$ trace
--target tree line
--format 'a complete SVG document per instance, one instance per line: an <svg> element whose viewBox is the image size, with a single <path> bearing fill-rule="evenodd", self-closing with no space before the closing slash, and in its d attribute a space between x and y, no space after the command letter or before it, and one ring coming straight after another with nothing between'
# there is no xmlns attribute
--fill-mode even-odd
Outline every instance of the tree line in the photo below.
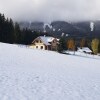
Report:
<svg viewBox="0 0 100 100"><path fill-rule="evenodd" d="M21 30L19 25L16 21L15 24L11 18L9 19L10 18L5 18L5 15L4 14L0 14L0 42L9 43L14 44L12 43L21 44L25 44L26 45L31 44L34 39L41 35L46 35L44 34L48 35L47 33L43 34L45 33L33 31L29 29L26 28Z"/></svg>
<svg viewBox="0 0 100 100"><path fill-rule="evenodd" d="M25 28L27 29L23 29L21 30L19 25L16 21L15 24L11 18L9 19L10 18L5 18L4 14L1 14L0 12L0 42L9 43L14 44L12 43L19 44L24 44L26 45L31 44L34 39L41 35L44 35L49 36L51 35L46 33L33 31L32 30ZM99 52L100 54L100 39L96 38L92 39L83 38L79 40L71 37L69 38L67 38L61 37L59 43L58 48L58 52L62 52L64 50L71 50L76 51L77 49L77 47L88 47L92 50L94 54L97 54Z"/></svg>
<svg viewBox="0 0 100 100"><path fill-rule="evenodd" d="M90 39L86 38L82 38L79 40L78 40L74 38L69 37L71 38L65 38L64 37L60 38L60 39L58 47L58 52L61 52L65 50L77 51L77 48L80 47L80 48L87 47L93 51L93 55L94 54L100 53L100 39L96 38Z"/></svg>

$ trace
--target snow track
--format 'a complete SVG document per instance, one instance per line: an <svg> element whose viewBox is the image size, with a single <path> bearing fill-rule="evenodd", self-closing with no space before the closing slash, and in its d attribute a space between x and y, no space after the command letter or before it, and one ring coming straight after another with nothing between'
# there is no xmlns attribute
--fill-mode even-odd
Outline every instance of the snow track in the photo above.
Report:
<svg viewBox="0 0 100 100"><path fill-rule="evenodd" d="M69 55L65 55L59 54L55 52L50 51L34 50L33 49L21 48L16 45L13 45L0 43L0 100L100 100L100 60L98 59L94 59L81 57Z"/></svg>

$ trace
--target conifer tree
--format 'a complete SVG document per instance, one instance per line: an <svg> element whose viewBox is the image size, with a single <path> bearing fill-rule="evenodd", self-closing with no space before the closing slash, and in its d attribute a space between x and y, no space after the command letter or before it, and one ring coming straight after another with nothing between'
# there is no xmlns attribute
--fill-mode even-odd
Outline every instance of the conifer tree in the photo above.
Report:
<svg viewBox="0 0 100 100"><path fill-rule="evenodd" d="M14 42L14 27L12 19L9 20L8 18L6 19L4 15L5 14L0 14L0 40L1 42L12 43Z"/></svg>
<svg viewBox="0 0 100 100"><path fill-rule="evenodd" d="M58 52L62 52L62 51L67 49L66 45L66 41L63 37L59 40L58 51Z"/></svg>
<svg viewBox="0 0 100 100"><path fill-rule="evenodd" d="M21 37L21 31L18 23L15 23L14 32L15 30L15 37L16 43L20 44L22 38Z"/></svg>

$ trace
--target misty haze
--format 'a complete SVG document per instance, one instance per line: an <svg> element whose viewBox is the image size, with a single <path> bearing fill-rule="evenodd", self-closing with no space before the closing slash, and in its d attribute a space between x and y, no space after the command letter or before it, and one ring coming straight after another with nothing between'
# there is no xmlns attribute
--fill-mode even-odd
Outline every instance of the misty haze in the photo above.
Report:
<svg viewBox="0 0 100 100"><path fill-rule="evenodd" d="M100 6L100 1L98 0L1 0L0 3L0 12L5 14L6 16L11 18L16 21L31 21L35 22L36 21L46 22L59 21L57 20L64 21L80 21L95 20L99 20L100 18L100 10L99 12Z"/></svg>

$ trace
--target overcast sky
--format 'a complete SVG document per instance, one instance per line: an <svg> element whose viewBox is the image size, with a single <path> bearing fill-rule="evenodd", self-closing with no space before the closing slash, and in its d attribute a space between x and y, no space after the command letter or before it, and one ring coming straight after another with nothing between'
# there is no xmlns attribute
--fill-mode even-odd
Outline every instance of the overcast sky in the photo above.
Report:
<svg viewBox="0 0 100 100"><path fill-rule="evenodd" d="M91 20L96 20L100 19L100 0L0 0L0 12L5 14L7 17L11 17L13 20L18 21L22 21L20 20L27 21L39 21L50 22L56 20L72 21L76 21Z"/></svg>

